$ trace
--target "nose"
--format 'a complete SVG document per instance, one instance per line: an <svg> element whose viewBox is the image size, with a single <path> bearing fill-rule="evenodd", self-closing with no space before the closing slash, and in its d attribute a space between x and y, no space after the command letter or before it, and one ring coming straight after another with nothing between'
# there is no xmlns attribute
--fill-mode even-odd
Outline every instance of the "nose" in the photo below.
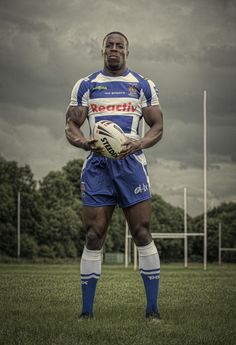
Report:
<svg viewBox="0 0 236 345"><path fill-rule="evenodd" d="M114 43L111 48L112 51L117 51L117 48L115 43Z"/></svg>

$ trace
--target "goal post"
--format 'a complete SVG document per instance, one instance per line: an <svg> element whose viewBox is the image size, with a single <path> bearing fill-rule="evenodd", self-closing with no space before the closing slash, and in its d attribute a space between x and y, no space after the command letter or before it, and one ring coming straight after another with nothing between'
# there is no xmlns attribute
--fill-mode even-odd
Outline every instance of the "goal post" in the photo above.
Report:
<svg viewBox="0 0 236 345"><path fill-rule="evenodd" d="M187 242L188 237L192 237L195 236L200 237L204 237L204 233L188 233L184 232L180 233L175 232L177 233L151 233L153 240L158 239L184 239L185 242ZM184 246L184 267L187 268L188 266L188 256L186 250L187 246ZM135 244L134 245L134 270L138 269L137 268L137 248ZM125 255L125 262L128 262L127 257L128 259L128 252L126 252ZM132 239L132 235L128 235L128 239ZM125 266L128 267L128 264Z"/></svg>
<svg viewBox="0 0 236 345"><path fill-rule="evenodd" d="M203 233L187 233L187 190L188 189L184 188L184 233L152 233L153 239L158 238L167 238L171 239L180 238L184 239L184 267L187 268L188 266L188 237L195 236L203 236L203 269L206 270L207 268L207 202L208 204L207 195L207 92L205 89L203 92L203 207ZM125 253L125 267L128 267L128 259L129 243L129 239L132 238L128 231L126 224ZM137 249L134 243L134 269L137 269ZM145 122L143 117L142 124L142 129L141 134L143 138L145 134ZM222 248L221 251L225 249L226 248Z"/></svg>
<svg viewBox="0 0 236 345"><path fill-rule="evenodd" d="M204 241L203 250L203 267L205 271L207 262L205 261L207 256L206 255L205 251L206 251L205 243L206 243L205 237L208 236L204 228L202 232L196 232L188 233L187 214L187 189L185 186L184 191L184 232L175 232L165 233L163 232L159 233L157 232L151 233L153 240L158 239L183 239L184 241L184 267L187 268L188 266L188 237L203 237ZM126 221L125 240L125 267L127 268L129 264L130 250L130 241L132 240L132 236L129 232L129 230L127 222ZM133 248L134 270L138 269L137 268L137 264L138 260L137 255L137 248L134 242Z"/></svg>
<svg viewBox="0 0 236 345"><path fill-rule="evenodd" d="M220 266L222 262L222 252L225 251L236 251L236 248L230 247L232 248L228 247L222 247L222 225L223 224L219 223L218 232L219 230L219 243L218 258L218 262Z"/></svg>

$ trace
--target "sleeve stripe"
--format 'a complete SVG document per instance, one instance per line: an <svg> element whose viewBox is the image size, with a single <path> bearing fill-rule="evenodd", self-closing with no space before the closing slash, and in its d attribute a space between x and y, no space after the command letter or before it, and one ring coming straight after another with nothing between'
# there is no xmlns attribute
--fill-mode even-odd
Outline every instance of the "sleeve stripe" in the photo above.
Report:
<svg viewBox="0 0 236 345"><path fill-rule="evenodd" d="M145 80L145 82L143 88L143 93L142 108L148 106L159 105L158 89L157 88L154 83L150 80Z"/></svg>
<svg viewBox="0 0 236 345"><path fill-rule="evenodd" d="M88 90L86 81L84 79L80 79L75 85L73 88L71 95L71 99L70 104L72 106L77 106L81 105L84 106L88 106Z"/></svg>

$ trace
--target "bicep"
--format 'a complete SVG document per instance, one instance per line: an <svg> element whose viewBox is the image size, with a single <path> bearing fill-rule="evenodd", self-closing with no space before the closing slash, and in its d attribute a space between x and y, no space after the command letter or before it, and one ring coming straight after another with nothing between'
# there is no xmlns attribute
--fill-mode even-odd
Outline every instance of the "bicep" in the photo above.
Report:
<svg viewBox="0 0 236 345"><path fill-rule="evenodd" d="M67 124L74 123L78 126L82 126L82 125L86 119L88 114L88 108L83 106L69 106L66 113L66 122Z"/></svg>
<svg viewBox="0 0 236 345"><path fill-rule="evenodd" d="M146 107L142 109L142 114L144 118L146 123L151 127L154 125L158 124L159 125L163 125L163 114L159 105L153 105L155 106Z"/></svg>

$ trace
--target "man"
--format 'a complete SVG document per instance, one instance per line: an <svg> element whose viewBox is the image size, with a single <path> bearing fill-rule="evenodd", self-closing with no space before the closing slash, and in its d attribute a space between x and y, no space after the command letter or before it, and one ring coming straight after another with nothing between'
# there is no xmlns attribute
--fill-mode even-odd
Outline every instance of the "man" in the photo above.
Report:
<svg viewBox="0 0 236 345"><path fill-rule="evenodd" d="M144 283L147 301L146 312L146 319L160 319L157 302L160 268L159 256L149 230L150 216L150 188L145 157L142 150L151 147L161 139L163 128L162 113L160 109L157 89L153 82L132 71L127 68L128 47L129 43L127 37L119 32L111 32L103 39L102 55L104 59L104 69L94 73L78 81L72 90L71 101L66 114L66 137L72 145L90 152L84 164L81 176L81 187L83 207L83 215L86 232L86 243L81 260L81 273L82 295L83 304L81 318L88 319L93 317L93 305L97 281L101 273L101 253L110 220L114 209L117 204L122 208L139 253L139 267ZM102 120L110 120L118 124L124 131L127 138L118 160L107 158L101 155L102 147L97 147L94 138L86 138L81 131L81 127L87 118L91 133L95 122ZM140 121L143 116L150 128L143 138L139 137L138 131Z"/></svg>

